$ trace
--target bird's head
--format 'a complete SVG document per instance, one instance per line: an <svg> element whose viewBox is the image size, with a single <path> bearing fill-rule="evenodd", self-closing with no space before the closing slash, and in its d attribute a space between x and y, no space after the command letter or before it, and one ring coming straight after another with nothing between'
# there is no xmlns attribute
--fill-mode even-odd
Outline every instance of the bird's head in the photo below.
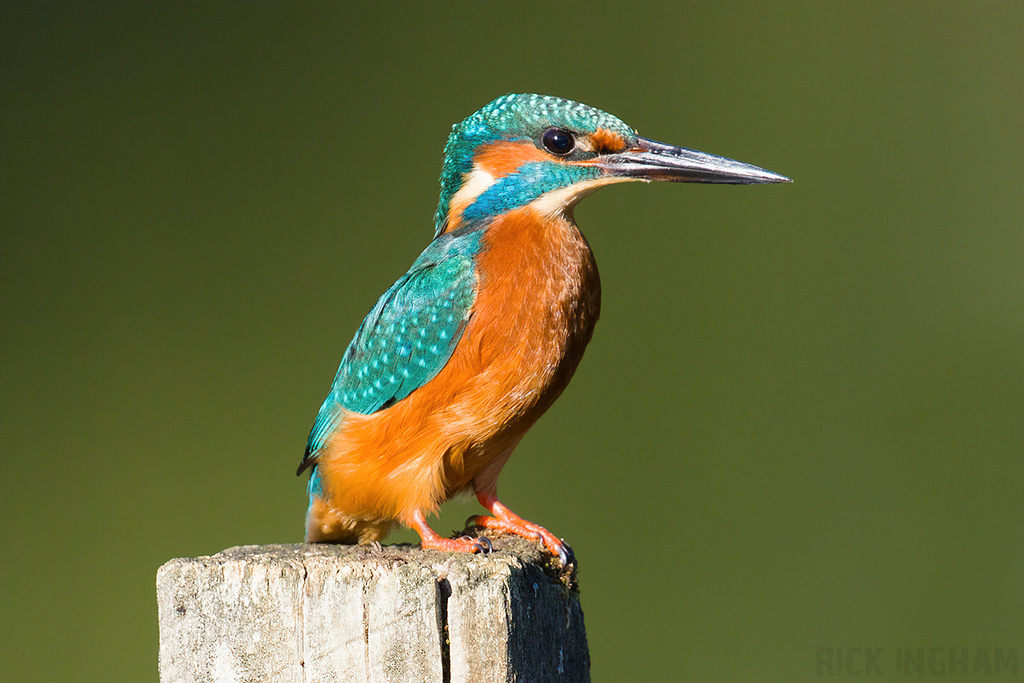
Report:
<svg viewBox="0 0 1024 683"><path fill-rule="evenodd" d="M748 164L642 138L628 124L605 112L570 100L533 94L511 94L496 99L454 127L445 148L439 204L435 218L437 234L458 228L483 227L497 215L529 205L545 213L557 214L569 211L580 199L602 186L618 182L663 180L667 181L742 184L789 182L785 177Z"/></svg>

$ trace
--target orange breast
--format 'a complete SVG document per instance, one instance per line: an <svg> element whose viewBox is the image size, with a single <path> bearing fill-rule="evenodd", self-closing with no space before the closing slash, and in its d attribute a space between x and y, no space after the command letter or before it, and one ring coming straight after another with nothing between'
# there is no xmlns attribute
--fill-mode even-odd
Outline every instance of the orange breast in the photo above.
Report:
<svg viewBox="0 0 1024 683"><path fill-rule="evenodd" d="M512 447L566 387L583 353L599 314L600 286L597 268L585 239L568 219L543 220L527 206L503 216L487 228L478 257L478 293L472 317L451 359L436 377L397 404L371 415L349 415L341 432L332 440L319 464L330 505L345 518L369 522L401 518L416 509L431 511L458 491L471 484L474 476Z"/></svg>

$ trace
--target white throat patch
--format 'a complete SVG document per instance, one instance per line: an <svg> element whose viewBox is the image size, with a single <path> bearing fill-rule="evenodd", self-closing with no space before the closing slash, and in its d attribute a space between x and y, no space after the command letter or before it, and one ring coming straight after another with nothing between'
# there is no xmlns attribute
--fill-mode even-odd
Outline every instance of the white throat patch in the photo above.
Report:
<svg viewBox="0 0 1024 683"><path fill-rule="evenodd" d="M645 179L610 176L585 181L547 192L529 204L530 208L542 215L549 218L564 216L582 199L603 186L617 183L633 181L645 181Z"/></svg>

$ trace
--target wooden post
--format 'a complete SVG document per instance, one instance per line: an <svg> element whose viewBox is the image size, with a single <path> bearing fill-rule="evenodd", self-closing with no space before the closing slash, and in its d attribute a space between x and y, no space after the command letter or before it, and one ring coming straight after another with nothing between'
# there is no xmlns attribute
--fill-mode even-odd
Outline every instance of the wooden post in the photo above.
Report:
<svg viewBox="0 0 1024 683"><path fill-rule="evenodd" d="M162 683L197 682L366 683L589 682L589 654L574 575L561 572L537 544L519 538L494 538L495 552L488 555L448 554L407 546L274 545L236 547L208 557L171 560L157 571L160 641L160 678Z"/></svg>

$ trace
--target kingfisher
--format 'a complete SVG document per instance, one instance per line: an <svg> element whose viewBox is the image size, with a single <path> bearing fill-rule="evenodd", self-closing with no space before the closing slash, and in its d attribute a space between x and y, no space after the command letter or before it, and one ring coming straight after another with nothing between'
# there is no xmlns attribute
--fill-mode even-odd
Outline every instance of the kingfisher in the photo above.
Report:
<svg viewBox="0 0 1024 683"><path fill-rule="evenodd" d="M582 357L599 316L601 289L596 261L572 214L578 201L603 186L622 182L653 181L748 184L791 182L781 175L730 159L645 139L621 120L601 110L566 99L534 94L509 94L495 100L453 127L444 150L434 237L405 274L381 296L354 335L311 430L297 475L309 468L306 542L369 543L382 541L397 523L417 531L425 548L459 552L490 552L487 536L443 538L425 520L459 492L472 492L489 513L468 520L481 529L539 540L565 566L574 561L570 545L541 526L521 518L497 499L497 477L522 437L566 388Z"/></svg>

